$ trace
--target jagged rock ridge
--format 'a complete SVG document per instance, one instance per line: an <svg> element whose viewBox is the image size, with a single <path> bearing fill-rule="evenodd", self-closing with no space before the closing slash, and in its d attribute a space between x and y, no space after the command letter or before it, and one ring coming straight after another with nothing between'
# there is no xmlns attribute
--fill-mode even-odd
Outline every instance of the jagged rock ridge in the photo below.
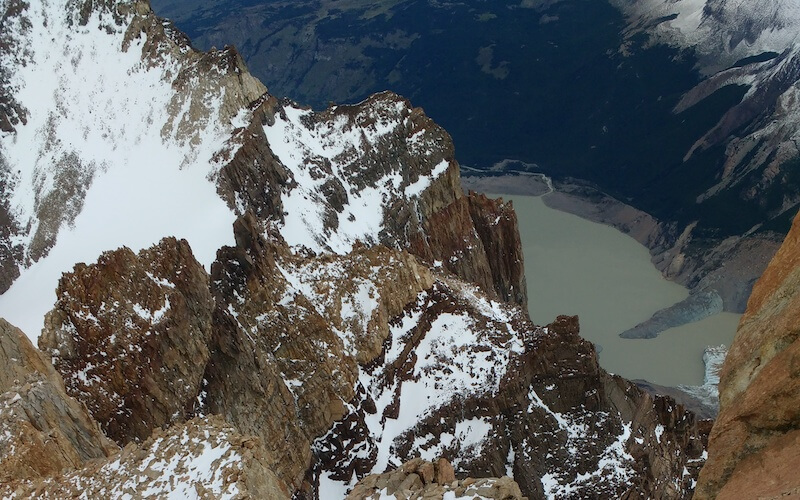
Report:
<svg viewBox="0 0 800 500"><path fill-rule="evenodd" d="M269 95L249 76L233 48L206 54L194 52L183 37L140 2L54 2L37 4L3 4L12 43L2 46L15 109L23 110L1 137L2 155L13 180L6 187L12 230L6 243L22 274L0 300L0 312L7 314L36 293L35 306L50 308L41 342L66 381L66 389L125 450L115 458L21 486L54 495L105 492L150 486L158 491L191 483L197 494L232 495L245 489L302 496L333 496L358 478L419 454L449 456L460 475L515 475L524 494L536 497L558 494L688 496L703 451L702 432L692 414L668 399L648 397L628 382L601 371L591 344L579 339L576 319L562 318L546 329L532 325L521 307L527 299L515 216L509 205L462 193L450 138L421 112L391 93L316 113ZM38 108L31 83L65 46L75 57L55 66L46 101ZM97 82L75 82L70 76L103 55L123 63L104 67ZM120 209L138 189L157 199L144 218ZM208 453L219 458L212 469L185 475L181 466ZM60 276L56 301L41 291ZM31 314L34 338L41 320L28 308L13 313ZM89 238L111 220L116 225L100 238ZM53 467L55 473L82 465L73 461ZM91 119L70 103L91 109ZM45 201L48 196L64 197L62 204ZM172 206L176 189L187 193ZM175 465L164 481L155 476ZM131 91L118 103L120 88ZM15 67L8 57L27 61Z"/></svg>
<svg viewBox="0 0 800 500"><path fill-rule="evenodd" d="M194 292L165 286L150 277L144 288L118 286L111 280L98 280L97 297L103 297L110 287L119 294L120 318L130 318L129 304L144 303L139 294L148 296L155 306L211 290L215 301L197 303L209 309L193 313L212 330L205 368L191 350L166 349L176 341L163 334L141 335L141 326L127 320L112 333L65 312L81 288L81 275L115 276L117 251L61 279L60 299L50 317L65 318L63 323L52 322L41 340L68 381L68 391L77 397L103 401L113 389L114 374L131 362L124 356L110 356L92 372L94 395L87 394L80 372L99 349L63 349L60 342L104 346L111 334L129 339L131 351L147 350L152 368L171 362L174 370L159 373L164 387L182 386L186 371L203 368L203 379L193 394L142 392L134 400L122 398L116 414L90 405L103 428L115 429L117 442L137 441L144 427L113 426L118 413L131 422L147 422L152 432L159 427L142 400L185 409L170 416L174 425L196 414L219 414L244 434L257 437L265 451L263 460L287 491L309 496L334 496L354 480L415 456L449 458L460 475L487 476L513 475L525 495L537 498L574 492L584 495L648 494L687 497L703 452L703 436L693 416L669 399L649 397L628 382L600 370L592 345L578 337L577 318L564 318L544 329L533 326L519 307L501 302L447 273L431 271L410 254L382 247L358 247L346 255L294 255L277 232L248 214L235 224L237 246L220 249L209 280L185 279ZM174 258L178 242L167 240L136 256L143 269L186 268L185 259ZM185 336L187 343L204 339L190 328L174 328L169 335ZM109 306L96 319L101 325L117 314ZM177 321L182 312L176 307L173 318L164 312L164 321Z"/></svg>
<svg viewBox="0 0 800 500"><path fill-rule="evenodd" d="M209 267L219 246L232 243L229 229L236 217L251 209L259 218L275 220L287 241L317 250L345 252L357 241L405 247L412 238L422 242L419 250L501 294L526 299L520 272L501 267L518 263L489 255L470 217L438 247L427 243L431 217L457 202L465 212L450 136L405 100L387 92L354 106L336 106L319 114L273 97L249 74L234 48L204 53L193 50L184 36L154 15L145 2L71 3L64 1L30 4L4 3L4 33L8 40L0 55L0 64L9 81L8 94L26 115L0 136L0 164L4 169L4 238L2 288L15 287L0 298L0 312L35 337L52 299L39 291L55 288L60 274L76 263L94 261L103 251L125 245L137 252L169 235L189 240L200 263ZM64 50L73 55L69 60L59 56ZM497 232L483 231L484 238Z"/></svg>

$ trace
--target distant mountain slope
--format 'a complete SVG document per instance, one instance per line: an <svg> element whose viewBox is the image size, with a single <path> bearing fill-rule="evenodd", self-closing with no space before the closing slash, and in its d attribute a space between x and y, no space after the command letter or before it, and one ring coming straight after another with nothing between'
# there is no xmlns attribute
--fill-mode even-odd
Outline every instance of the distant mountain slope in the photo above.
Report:
<svg viewBox="0 0 800 500"><path fill-rule="evenodd" d="M697 203L701 203L729 190L737 192L741 201L756 203L766 210L769 218L776 218L791 210L785 218L791 218L800 199L797 183L797 159L800 154L797 144L800 134L800 116L795 109L800 89L800 6L795 2L779 0L763 2L738 2L723 0L664 2L660 1L632 2L616 0L629 17L628 37L641 31L662 43L692 48L698 56L699 68L709 77L685 94L674 110L679 113L696 105L713 94L731 86L742 86L748 88L741 102L730 108L713 127L704 133L685 154L685 161L709 148L725 146L724 163L715 178L715 183L697 198Z"/></svg>
<svg viewBox="0 0 800 500"><path fill-rule="evenodd" d="M682 0L583 2L577 0L463 3L410 0L379 2L307 0L290 4L272 1L216 3L154 1L156 11L171 14L202 48L235 43L256 73L276 94L287 94L319 108L329 101L357 101L369 93L389 88L413 99L452 134L462 163L485 170L507 158L519 160L562 181L573 178L653 216L663 224L649 239L660 268L672 279L719 296L725 310L742 312L749 289L778 245L800 203L797 138L800 120L796 114L798 6L790 1L749 2ZM757 262L743 265L745 248L757 248Z"/></svg>

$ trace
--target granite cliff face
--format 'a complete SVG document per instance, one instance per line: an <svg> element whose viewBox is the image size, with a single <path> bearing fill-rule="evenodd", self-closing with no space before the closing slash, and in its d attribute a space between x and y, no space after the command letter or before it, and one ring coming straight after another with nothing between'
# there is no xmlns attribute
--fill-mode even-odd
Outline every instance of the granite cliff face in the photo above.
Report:
<svg viewBox="0 0 800 500"><path fill-rule="evenodd" d="M93 459L102 459L114 453L117 448L101 431L84 406L66 394L61 378L45 356L33 346L23 332L0 319L0 365L2 369L0 376L0 435L1 464L0 483L5 484L22 480L31 480L56 474L66 468L78 468Z"/></svg>
<svg viewBox="0 0 800 500"><path fill-rule="evenodd" d="M794 496L800 494L800 481L796 473L800 457L800 411L796 400L800 389L800 378L797 368L800 361L800 343L798 339L800 320L800 217L796 217L792 229L762 277L756 284L720 375L720 413L710 435L708 460L700 477L696 498L735 498L755 496Z"/></svg>

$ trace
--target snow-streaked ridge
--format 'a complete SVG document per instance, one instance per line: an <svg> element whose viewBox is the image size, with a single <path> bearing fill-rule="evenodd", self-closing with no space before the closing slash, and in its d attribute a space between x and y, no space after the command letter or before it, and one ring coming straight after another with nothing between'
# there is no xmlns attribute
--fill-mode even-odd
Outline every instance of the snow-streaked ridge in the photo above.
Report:
<svg viewBox="0 0 800 500"><path fill-rule="evenodd" d="M465 311L437 314L425 329L424 336L414 350L418 355L418 359L408 380L386 380L379 374L360 369L359 383L375 402L378 412L367 417L366 424L370 435L377 448L377 460L372 472L379 473L396 460L393 450L397 440L407 436L418 423L452 402L472 394L495 394L512 357L525 351L519 336L506 322L513 314L513 308L493 301L487 301L482 318L487 324L477 326L478 317ZM413 447L430 460L437 457L446 449L457 447L463 451L471 449L478 454L484 441L491 438L491 425L485 417L472 417L456 423L452 433L433 436L416 436ZM391 325L389 347L384 355L387 366L395 362L412 339L412 334L420 325L421 314L437 299L428 291L420 293L415 306ZM451 281L439 281L434 289L447 290L465 304L474 304L475 296L471 286ZM399 411L397 418L381 419L386 407L397 403Z"/></svg>
<svg viewBox="0 0 800 500"><path fill-rule="evenodd" d="M437 178L444 174L450 166L450 161L441 160L430 170L411 182L402 171L355 160L365 157L390 137L404 133L409 109L403 100L389 99L369 99L359 105L365 107L355 116L334 108L329 110L329 119L318 120L313 111L290 104L285 105L273 124L265 125L264 130L271 148L281 162L291 173L297 185L283 195L285 223L280 232L291 246L301 245L318 252L348 253L356 241L371 244L377 243L385 222L385 211L393 201L415 199ZM422 158L433 153L420 138L421 131L406 138L410 149ZM332 207L327 198L332 189L339 189L343 200L341 207Z"/></svg>

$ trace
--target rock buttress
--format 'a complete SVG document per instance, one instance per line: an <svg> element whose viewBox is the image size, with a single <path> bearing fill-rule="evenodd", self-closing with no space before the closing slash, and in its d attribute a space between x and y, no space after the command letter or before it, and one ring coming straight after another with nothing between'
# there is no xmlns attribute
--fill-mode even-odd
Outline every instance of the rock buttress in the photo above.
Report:
<svg viewBox="0 0 800 500"><path fill-rule="evenodd" d="M800 394L800 229L800 217L796 217L792 228L775 256L755 286L720 374L720 414L711 431L708 460L701 473L696 498L701 499L712 498L775 497L800 495L800 477L797 473L800 462L800 406L797 399Z"/></svg>
<svg viewBox="0 0 800 500"><path fill-rule="evenodd" d="M186 241L166 238L158 244L137 254L126 248L104 253L94 265L79 264L60 279L55 308L47 315L40 343L41 348L53 357L55 366L64 378L69 393L84 403L109 436L120 444L146 439L155 428L184 420L192 414L200 388L204 368L209 356L208 344L211 338L211 315L213 300L209 290L208 275L195 259Z"/></svg>
<svg viewBox="0 0 800 500"><path fill-rule="evenodd" d="M117 447L103 435L98 425L91 417L84 406L66 394L62 380L45 356L34 347L24 333L0 318L0 484L33 479L59 473L64 470L78 468L89 460L105 458L116 451Z"/></svg>

